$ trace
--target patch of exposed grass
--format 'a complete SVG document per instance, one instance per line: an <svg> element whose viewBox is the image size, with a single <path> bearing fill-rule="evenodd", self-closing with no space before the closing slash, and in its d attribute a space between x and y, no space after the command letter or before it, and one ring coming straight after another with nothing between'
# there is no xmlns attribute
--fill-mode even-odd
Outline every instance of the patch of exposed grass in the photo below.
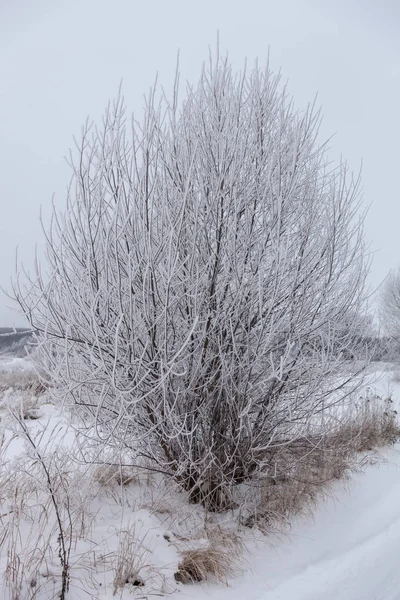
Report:
<svg viewBox="0 0 400 600"><path fill-rule="evenodd" d="M396 412L392 407L392 402L390 397L383 401L374 395L353 408L323 435L319 435L313 432L275 447L271 452L271 474L259 480L259 486L256 492L256 501L252 503L252 509L241 516L241 523L248 527L257 526L266 532L288 526L293 518L298 515L311 516L317 503L323 495L327 493L338 480L345 480L360 462L360 455L394 443L400 436L400 431Z"/></svg>

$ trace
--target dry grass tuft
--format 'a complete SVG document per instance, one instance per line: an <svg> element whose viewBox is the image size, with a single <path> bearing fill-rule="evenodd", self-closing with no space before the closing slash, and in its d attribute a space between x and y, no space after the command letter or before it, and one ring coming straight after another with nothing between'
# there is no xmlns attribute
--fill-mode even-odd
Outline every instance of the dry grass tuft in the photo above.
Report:
<svg viewBox="0 0 400 600"><path fill-rule="evenodd" d="M375 395L367 394L367 398L361 398L359 402L353 405L346 419L340 423L327 437L327 443L328 447L338 449L343 448L344 452L351 455L362 452L369 451L392 444L400 437L400 428L397 417L397 413L393 408L393 403L390 396L383 400Z"/></svg>
<svg viewBox="0 0 400 600"><path fill-rule="evenodd" d="M198 544L202 541L206 544L202 547L192 548L188 548L180 551L182 559L174 576L176 581L182 583L186 584L209 580L214 581L218 581L228 584L228 579L231 579L241 571L240 563L242 563L244 548L243 540L236 530L229 529L218 525L206 524L201 534L200 530L192 539L199 538ZM174 536L179 540L179 536Z"/></svg>
<svg viewBox="0 0 400 600"><path fill-rule="evenodd" d="M144 546L144 540L139 540L136 535L134 526L119 533L119 548L116 558L113 595L115 595L119 589L123 589L127 585L134 587L142 587L146 584L140 573L144 566L148 557L148 551Z"/></svg>
<svg viewBox="0 0 400 600"><path fill-rule="evenodd" d="M209 580L217 580L227 584L227 580L233 577L239 571L238 562L238 554L232 551L230 547L225 549L218 545L211 543L208 547L195 549L191 549L182 551L182 561L179 563L177 572L174 575L176 581L185 584L194 583Z"/></svg>

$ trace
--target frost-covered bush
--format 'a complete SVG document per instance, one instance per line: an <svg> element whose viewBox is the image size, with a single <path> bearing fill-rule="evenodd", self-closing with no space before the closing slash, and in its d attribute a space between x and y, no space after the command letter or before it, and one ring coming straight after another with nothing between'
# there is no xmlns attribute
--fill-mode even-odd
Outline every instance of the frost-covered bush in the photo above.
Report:
<svg viewBox="0 0 400 600"><path fill-rule="evenodd" d="M362 218L359 214L359 181L353 179L344 163L333 168L318 140L320 117L312 105L300 113L269 68L234 74L227 61L218 57L202 70L198 86L188 87L184 101L178 100L178 79L171 103L150 93L141 125L127 117L121 97L107 109L101 126L86 126L75 158L71 159L73 176L64 213L56 213L47 232L48 277L39 272L30 285L16 284L16 296L38 339L41 365L57 391L96 425L95 432L109 444L120 444L176 478L193 497L216 509L229 505L229 488L269 469L269 449L301 435L310 420L361 384L357 375L337 376L357 338L353 315L363 315L364 283L368 266L364 258Z"/></svg>

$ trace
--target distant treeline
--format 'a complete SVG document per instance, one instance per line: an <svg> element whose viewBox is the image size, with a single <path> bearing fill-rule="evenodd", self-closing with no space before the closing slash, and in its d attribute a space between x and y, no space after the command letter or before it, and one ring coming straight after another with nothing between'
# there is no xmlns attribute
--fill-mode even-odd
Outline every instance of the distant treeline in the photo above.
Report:
<svg viewBox="0 0 400 600"><path fill-rule="evenodd" d="M10 355L20 357L26 356L26 352L25 348L27 344L34 343L34 340L31 331L26 328L16 328L18 329L0 327L0 355Z"/></svg>

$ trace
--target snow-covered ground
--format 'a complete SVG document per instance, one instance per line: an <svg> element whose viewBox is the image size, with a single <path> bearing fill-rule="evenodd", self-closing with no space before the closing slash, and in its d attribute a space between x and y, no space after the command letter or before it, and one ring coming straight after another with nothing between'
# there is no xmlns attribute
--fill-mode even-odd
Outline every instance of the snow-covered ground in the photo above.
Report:
<svg viewBox="0 0 400 600"><path fill-rule="evenodd" d="M184 600L337 600L400 600L400 443L365 459L365 466L345 482L340 482L317 507L312 520L297 519L286 534L266 537L244 532L244 541L247 549L234 577L226 585L214 583L184 585L174 580L181 552L187 546L185 535L195 535L198 544L206 543L201 534L202 510L185 504L178 492L172 492L158 479L136 476L129 486L104 485L99 474L93 479L93 467L82 466L68 479L69 491L74 499L72 509L75 530L81 527L71 550L71 585L68 599L150 598L160 596ZM20 544L12 542L21 553L11 566L9 557L10 539L0 547L0 567L3 577L7 569L9 584L0 587L3 600L46 600L54 597L59 587L58 546L53 548L53 560L42 563L32 587L21 587L19 596L11 594L13 576L18 587L18 569L31 567L24 553L34 539L36 530L49 531L52 527L36 512L41 491L36 484L40 470L25 473L23 481L34 490L34 501L24 499ZM39 419L25 422L31 435L46 452L63 460L61 446L71 448L75 439L60 411L50 404L43 404ZM13 437L5 420L6 427L2 469L21 467L22 473L26 466L24 456L29 446L19 437ZM145 587L127 585L117 589L113 586L116 570L126 568L126 561L134 560ZM393 394L394 405L400 410L400 387L392 373L380 366L379 379L374 385L382 395ZM21 359L3 359L0 364L1 371L29 372L29 363ZM5 528L10 499L2 503L0 518ZM64 469L71 468L67 460ZM218 518L213 526L218 530ZM53 545L58 536L53 534Z"/></svg>

